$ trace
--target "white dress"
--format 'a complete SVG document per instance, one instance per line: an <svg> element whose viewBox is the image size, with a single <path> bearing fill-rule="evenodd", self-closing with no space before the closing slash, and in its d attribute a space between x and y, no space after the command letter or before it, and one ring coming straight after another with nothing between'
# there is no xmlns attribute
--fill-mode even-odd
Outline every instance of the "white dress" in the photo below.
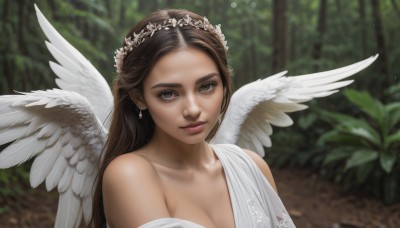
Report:
<svg viewBox="0 0 400 228"><path fill-rule="evenodd" d="M235 227L240 228L282 228L295 227L279 197L274 190L253 160L240 148L234 145L228 144L219 144L217 145L211 145L216 155L219 159L223 167L227 181L231 201L233 209L235 223ZM139 228L205 228L198 224L185 220L173 218L161 218L144 224Z"/></svg>

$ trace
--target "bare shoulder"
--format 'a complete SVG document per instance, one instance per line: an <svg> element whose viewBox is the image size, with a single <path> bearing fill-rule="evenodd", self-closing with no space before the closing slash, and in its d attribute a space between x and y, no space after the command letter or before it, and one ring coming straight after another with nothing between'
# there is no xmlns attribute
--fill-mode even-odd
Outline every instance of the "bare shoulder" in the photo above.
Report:
<svg viewBox="0 0 400 228"><path fill-rule="evenodd" d="M274 180L273 176L270 169L268 165L264 160L264 159L254 152L250 150L245 149L241 149L244 151L249 155L256 164L261 171L264 175L268 181L277 193L277 189Z"/></svg>
<svg viewBox="0 0 400 228"><path fill-rule="evenodd" d="M144 158L133 153L128 153L120 156L115 159L109 164L104 173L102 186L103 188L103 195L104 209L108 223L113 227L135 227L159 218L171 217L166 203L162 186L156 171L150 162Z"/></svg>

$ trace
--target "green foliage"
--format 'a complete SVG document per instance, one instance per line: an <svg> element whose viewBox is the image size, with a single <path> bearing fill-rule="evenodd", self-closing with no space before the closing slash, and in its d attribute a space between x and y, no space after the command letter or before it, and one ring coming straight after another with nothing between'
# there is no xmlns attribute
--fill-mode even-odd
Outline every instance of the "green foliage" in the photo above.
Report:
<svg viewBox="0 0 400 228"><path fill-rule="evenodd" d="M314 139L317 138L320 133L324 131L324 127L320 126L315 126L317 119L316 112L304 111L301 113L294 113L291 115L294 120L295 125L285 129L275 128L274 133L271 137L272 141L272 148L266 149L266 159L270 165L277 167L289 166L304 167L314 169L319 167L323 160L324 156L321 152L322 148L313 146Z"/></svg>
<svg viewBox="0 0 400 228"><path fill-rule="evenodd" d="M358 107L362 112L358 118L349 115L338 113L319 110L322 119L332 124L334 128L321 136L318 141L318 145L330 145L333 149L328 152L324 159L323 164L327 170L332 169L331 173L336 176L336 180L340 180L348 189L362 187L376 196L384 199L385 203L390 204L400 201L400 196L397 194L400 190L399 182L400 160L400 102L393 102L385 105L378 100L374 98L367 92L361 92L349 89L345 91L345 95L349 101Z"/></svg>
<svg viewBox="0 0 400 228"><path fill-rule="evenodd" d="M25 188L27 187L27 183L29 179L29 170L30 162L27 163L20 166L14 167L4 170L0 170L0 198L6 199L15 198L19 197L23 193ZM7 212L9 208L8 205L0 205L0 215Z"/></svg>

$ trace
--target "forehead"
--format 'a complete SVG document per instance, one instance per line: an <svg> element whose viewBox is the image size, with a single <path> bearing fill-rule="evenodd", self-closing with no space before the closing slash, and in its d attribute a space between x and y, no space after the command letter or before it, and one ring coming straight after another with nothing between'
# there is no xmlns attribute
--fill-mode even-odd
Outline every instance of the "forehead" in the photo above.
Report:
<svg viewBox="0 0 400 228"><path fill-rule="evenodd" d="M216 65L214 61L204 52L200 50L193 48L184 48L172 52L167 54L158 60L152 69L147 77L144 82L145 86L150 86L157 83L164 82L184 83L188 82L197 81L195 80L211 73L219 73Z"/></svg>

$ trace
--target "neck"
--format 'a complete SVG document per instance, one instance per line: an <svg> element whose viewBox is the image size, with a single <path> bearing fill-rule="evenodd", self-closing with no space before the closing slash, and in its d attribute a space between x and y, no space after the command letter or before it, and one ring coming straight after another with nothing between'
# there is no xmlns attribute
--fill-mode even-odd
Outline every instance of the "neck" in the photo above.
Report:
<svg viewBox="0 0 400 228"><path fill-rule="evenodd" d="M200 170L205 169L208 165L212 164L217 160L209 144L204 140L198 143L194 144L186 144L159 132L155 131L154 135L151 141L146 146L146 153L152 161L161 165L172 168L177 169L196 169Z"/></svg>

